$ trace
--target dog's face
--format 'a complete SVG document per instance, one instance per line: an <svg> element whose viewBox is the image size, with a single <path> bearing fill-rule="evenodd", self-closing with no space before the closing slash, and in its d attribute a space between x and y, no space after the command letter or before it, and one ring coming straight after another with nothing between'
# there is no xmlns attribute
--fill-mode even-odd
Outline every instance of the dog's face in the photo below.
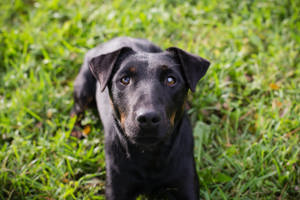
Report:
<svg viewBox="0 0 300 200"><path fill-rule="evenodd" d="M90 62L91 70L98 79L102 90L107 86L108 87L112 104L116 118L126 136L131 142L142 145L153 145L169 137L172 133L177 123L181 118L184 112L184 104L187 92L189 88L194 90L197 82L205 73L209 65L208 61L185 52L176 48L171 48L166 51L157 53L144 53L135 52L129 48L123 48L109 54L99 56ZM106 69L102 68L106 65ZM188 64L192 66L185 66Z"/></svg>
<svg viewBox="0 0 300 200"><path fill-rule="evenodd" d="M121 62L113 76L109 85L113 104L123 130L126 135L132 142L142 144L150 144L158 142L162 140L172 133L176 121L180 118L184 110L184 101L188 88L181 71L180 65L169 52L164 52L160 53L142 53L134 53L128 56Z"/></svg>

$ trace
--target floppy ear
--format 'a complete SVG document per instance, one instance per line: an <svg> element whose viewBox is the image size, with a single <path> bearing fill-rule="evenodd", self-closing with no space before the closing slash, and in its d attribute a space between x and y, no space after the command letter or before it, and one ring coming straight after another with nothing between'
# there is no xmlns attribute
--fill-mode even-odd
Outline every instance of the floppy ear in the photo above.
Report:
<svg viewBox="0 0 300 200"><path fill-rule="evenodd" d="M89 62L89 67L91 71L95 78L99 81L101 89L102 93L103 92L112 74L113 69L117 61L121 54L121 52L125 51L132 50L131 48L127 47L122 47L112 52L107 53L98 55L98 56L91 58Z"/></svg>
<svg viewBox="0 0 300 200"><path fill-rule="evenodd" d="M191 91L194 92L196 87L197 82L205 75L208 68L209 68L210 62L207 60L196 55L187 52L183 50L176 47L171 47L166 50L170 52L179 59L186 80Z"/></svg>

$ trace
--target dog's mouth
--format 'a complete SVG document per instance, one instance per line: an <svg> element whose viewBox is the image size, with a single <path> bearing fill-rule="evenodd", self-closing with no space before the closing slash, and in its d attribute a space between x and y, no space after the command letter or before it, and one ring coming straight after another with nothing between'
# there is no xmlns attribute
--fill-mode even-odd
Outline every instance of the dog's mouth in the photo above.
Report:
<svg viewBox="0 0 300 200"><path fill-rule="evenodd" d="M140 137L136 137L135 136L134 141L136 144L147 145L154 145L160 142L161 142L162 139L158 137L142 136L138 136Z"/></svg>
<svg viewBox="0 0 300 200"><path fill-rule="evenodd" d="M169 131L172 131L167 129L165 130L161 130L159 131L155 134L154 135L152 131L152 134L148 133L148 135L146 131L143 131L139 133L133 137L131 137L131 140L134 144L142 146L149 146L147 147L159 145L161 143L165 141L169 138L171 132Z"/></svg>

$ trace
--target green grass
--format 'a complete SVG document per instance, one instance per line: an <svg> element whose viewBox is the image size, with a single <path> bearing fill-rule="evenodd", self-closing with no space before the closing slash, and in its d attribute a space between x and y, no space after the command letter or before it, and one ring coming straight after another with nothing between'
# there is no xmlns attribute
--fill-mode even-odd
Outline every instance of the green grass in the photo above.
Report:
<svg viewBox="0 0 300 200"><path fill-rule="evenodd" d="M98 116L88 111L83 123L92 125L92 131L85 140L77 140L69 135L76 119L70 119L69 112L73 104L72 93L73 81L80 67L85 52L96 45L117 36L125 35L146 38L165 48L172 46L177 46L210 60L212 64L206 76L198 85L196 92L188 96L191 107L189 111L194 128L195 142L195 155L200 182L201 199L279 199L300 199L300 34L300 0L248 0L238 1L222 0L185 1L175 0L163 0L158 3L151 1L135 1L59 0L13 0L0 2L0 195L1 199L104 199L105 167L103 149L103 134Z"/></svg>

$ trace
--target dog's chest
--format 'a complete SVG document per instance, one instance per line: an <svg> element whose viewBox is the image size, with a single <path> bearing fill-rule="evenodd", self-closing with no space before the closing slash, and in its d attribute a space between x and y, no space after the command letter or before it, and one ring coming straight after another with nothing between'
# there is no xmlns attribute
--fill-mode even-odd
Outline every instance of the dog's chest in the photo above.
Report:
<svg viewBox="0 0 300 200"><path fill-rule="evenodd" d="M136 167L137 165L137 171L140 177L144 179L159 179L163 176L165 176L168 169L169 168L170 168L167 154L166 153L163 149L158 150L160 151L152 152L142 151L137 155L134 156L133 163Z"/></svg>

